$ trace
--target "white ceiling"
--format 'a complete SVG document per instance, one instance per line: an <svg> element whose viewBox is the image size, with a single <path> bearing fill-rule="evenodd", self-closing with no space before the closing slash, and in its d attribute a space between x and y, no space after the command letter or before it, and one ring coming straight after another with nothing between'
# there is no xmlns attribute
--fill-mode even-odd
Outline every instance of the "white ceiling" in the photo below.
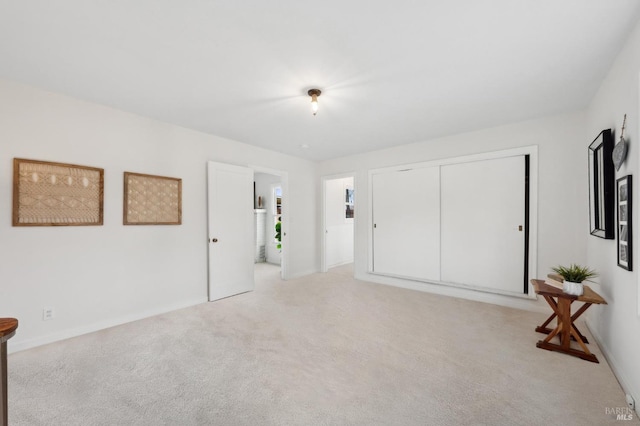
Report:
<svg viewBox="0 0 640 426"><path fill-rule="evenodd" d="M298 0L0 0L0 76L153 118L308 159L321 160L584 108L589 102L640 15L639 0L400 0L392 1ZM322 89L317 117L311 114L307 90L313 86Z"/></svg>

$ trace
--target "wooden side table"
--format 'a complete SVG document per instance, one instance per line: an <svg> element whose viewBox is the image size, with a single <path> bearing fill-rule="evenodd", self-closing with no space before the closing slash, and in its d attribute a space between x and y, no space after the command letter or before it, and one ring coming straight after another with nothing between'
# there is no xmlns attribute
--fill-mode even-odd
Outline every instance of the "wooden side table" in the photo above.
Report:
<svg viewBox="0 0 640 426"><path fill-rule="evenodd" d="M18 320L14 318L0 318L0 385L1 389L0 402L0 406L1 420L0 425L4 426L8 426L8 383L7 360L7 341L12 337L13 337L18 326Z"/></svg>
<svg viewBox="0 0 640 426"><path fill-rule="evenodd" d="M544 340L537 342L536 346L543 349L562 352L571 355L593 362L599 363L596 356L590 352L586 345L588 342L584 335L578 330L574 323L592 304L608 304L605 300L588 286L584 285L584 294L580 296L566 294L561 289L547 284L542 280L533 279L532 282L535 292L543 296L554 312L542 325L537 327L536 331L549 334ZM572 315L571 310L571 304L576 300L584 303L582 307ZM557 323L556 328L552 330L546 327L552 320L557 316ZM576 341L582 350L571 348L571 340ZM549 343L556 335L560 338L560 344Z"/></svg>

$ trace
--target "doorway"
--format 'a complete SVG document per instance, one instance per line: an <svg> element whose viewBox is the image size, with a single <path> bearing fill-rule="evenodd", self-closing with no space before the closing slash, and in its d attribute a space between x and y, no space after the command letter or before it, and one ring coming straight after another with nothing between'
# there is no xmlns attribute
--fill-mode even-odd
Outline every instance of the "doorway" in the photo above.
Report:
<svg viewBox="0 0 640 426"><path fill-rule="evenodd" d="M278 194L280 194L279 208L281 223L281 240L282 246L277 274L279 279L285 279L287 275L286 263L287 220L285 196L287 192L288 178L286 173L255 167L245 167L209 161L207 165L208 219L208 293L209 302L255 290L256 229L257 223L256 214L258 198L255 191L256 187L254 177L257 172L272 175L280 181ZM272 242L273 236L267 233L265 221L264 228L265 242L267 235Z"/></svg>
<svg viewBox="0 0 640 426"><path fill-rule="evenodd" d="M355 173L342 175L323 177L323 231L322 236L323 246L321 271L326 272L331 268L354 263L355 204L356 197L355 184Z"/></svg>
<svg viewBox="0 0 640 426"><path fill-rule="evenodd" d="M256 254L254 260L255 274L268 273L272 276L276 267L279 271L279 279L286 279L287 254L287 215L286 206L287 184L287 176L286 172L258 167L252 167L254 171L254 205Z"/></svg>

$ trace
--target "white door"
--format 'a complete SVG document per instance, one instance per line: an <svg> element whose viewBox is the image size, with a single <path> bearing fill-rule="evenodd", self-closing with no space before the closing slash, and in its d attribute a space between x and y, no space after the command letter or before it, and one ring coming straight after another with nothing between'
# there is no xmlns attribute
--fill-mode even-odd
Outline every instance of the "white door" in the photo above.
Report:
<svg viewBox="0 0 640 426"><path fill-rule="evenodd" d="M254 290L254 275L253 170L248 168L220 163L208 162L208 209L209 263L208 267L209 299L211 301Z"/></svg>
<svg viewBox="0 0 640 426"><path fill-rule="evenodd" d="M373 201L373 237L374 241L373 256L373 272L402 277L440 281L440 206L439 167L427 167L418 169L381 173L372 175Z"/></svg>
<svg viewBox="0 0 640 426"><path fill-rule="evenodd" d="M346 177L327 180L324 181L325 187L325 200L324 204L325 208L325 265L327 269L340 265L352 263L354 259L354 226L353 201L354 177ZM347 215L347 207L348 205L351 213ZM347 191L349 191L350 200L346 199L348 195Z"/></svg>
<svg viewBox="0 0 640 426"><path fill-rule="evenodd" d="M441 242L442 281L475 286L502 291L522 294L524 290L525 250L525 156L511 157L441 166Z"/></svg>

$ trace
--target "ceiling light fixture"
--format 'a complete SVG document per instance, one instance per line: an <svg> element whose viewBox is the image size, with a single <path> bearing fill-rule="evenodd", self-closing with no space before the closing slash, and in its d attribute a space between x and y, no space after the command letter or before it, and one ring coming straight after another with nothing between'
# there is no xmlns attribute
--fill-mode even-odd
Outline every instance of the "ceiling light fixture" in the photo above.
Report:
<svg viewBox="0 0 640 426"><path fill-rule="evenodd" d="M314 117L317 113L318 109L318 103L317 99L321 94L321 90L317 89L313 88L315 89L309 89L308 94L311 98L311 103Z"/></svg>

